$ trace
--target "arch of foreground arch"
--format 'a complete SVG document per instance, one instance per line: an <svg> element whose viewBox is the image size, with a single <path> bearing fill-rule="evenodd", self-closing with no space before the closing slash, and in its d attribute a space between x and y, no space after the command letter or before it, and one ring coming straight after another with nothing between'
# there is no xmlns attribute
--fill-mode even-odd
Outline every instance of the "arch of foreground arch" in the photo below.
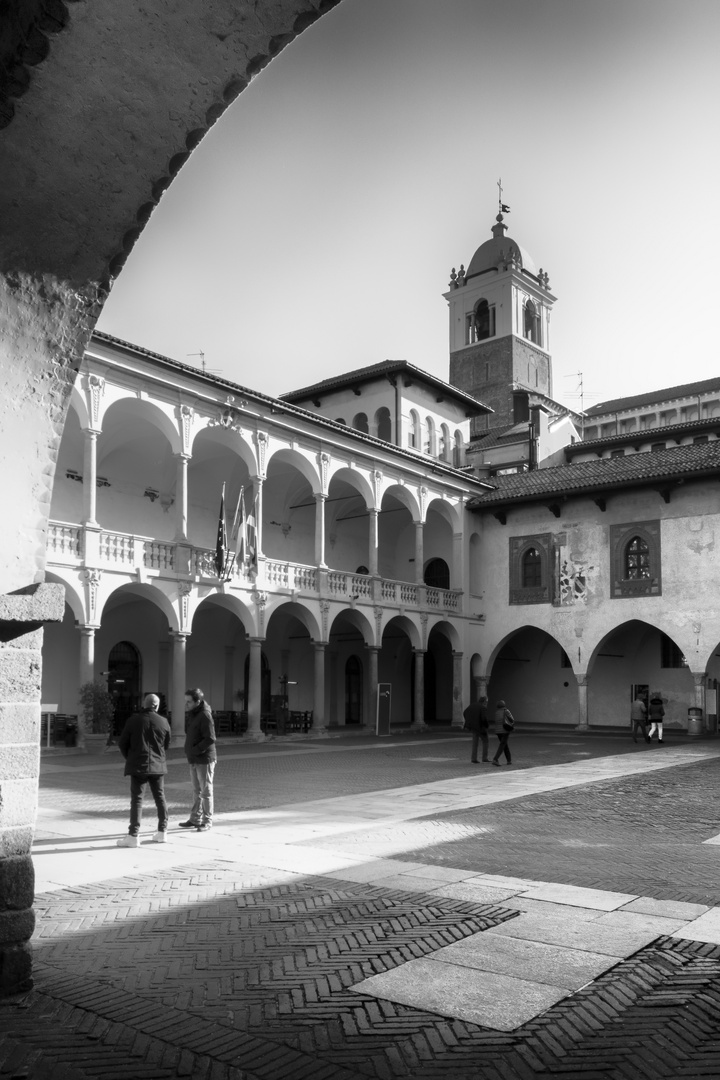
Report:
<svg viewBox="0 0 720 1080"><path fill-rule="evenodd" d="M8 0L0 52L0 196L0 371L4 392L0 397L0 490L3 506L3 543L0 552L0 739L5 767L0 785L0 906L0 995L15 993L31 984L31 960L26 944L33 930L33 877L30 856L39 759L41 626L63 618L63 587L44 582L45 537L56 456L73 379L109 288L160 198L211 125L268 62L339 0L177 0L171 5L142 0L129 4L64 0Z"/></svg>

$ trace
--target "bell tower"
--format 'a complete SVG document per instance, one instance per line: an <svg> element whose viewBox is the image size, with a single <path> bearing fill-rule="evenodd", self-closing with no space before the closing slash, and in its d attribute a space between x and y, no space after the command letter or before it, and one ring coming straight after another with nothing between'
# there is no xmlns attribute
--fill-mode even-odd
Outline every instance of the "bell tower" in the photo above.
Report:
<svg viewBox="0 0 720 1080"><path fill-rule="evenodd" d="M537 269L528 253L514 240L508 236L503 214L509 210L502 204L491 231L493 235L477 249L466 270L461 266L459 272L452 269L448 292L444 294L449 306L450 383L490 406L495 412L473 422L472 435L478 435L487 430L512 424L526 418L518 414L518 401L528 403L533 394L552 399L552 371L549 339L550 313L556 298L550 291L548 274L541 268Z"/></svg>

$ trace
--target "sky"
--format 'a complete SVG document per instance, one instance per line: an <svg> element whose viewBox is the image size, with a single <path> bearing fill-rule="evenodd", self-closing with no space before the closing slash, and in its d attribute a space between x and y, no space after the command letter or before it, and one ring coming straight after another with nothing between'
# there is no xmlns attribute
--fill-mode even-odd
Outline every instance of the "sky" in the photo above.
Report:
<svg viewBox="0 0 720 1080"><path fill-rule="evenodd" d="M344 0L267 66L212 128L162 199L114 285L97 329L185 363L200 365L246 387L276 396L340 373L385 360L405 360L441 378L448 379L447 289L451 267L467 266L476 248L489 237L498 207L497 181L501 177L509 233L549 275L554 305L550 334L555 398L576 410L612 398L718 376L718 345L711 328L719 307L720 143L718 135L720 4L714 0Z"/></svg>

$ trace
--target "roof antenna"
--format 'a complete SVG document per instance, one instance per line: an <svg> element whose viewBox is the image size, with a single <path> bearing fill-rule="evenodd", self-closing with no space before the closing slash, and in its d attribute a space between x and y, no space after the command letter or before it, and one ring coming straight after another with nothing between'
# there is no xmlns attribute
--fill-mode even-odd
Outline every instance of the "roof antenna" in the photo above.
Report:
<svg viewBox="0 0 720 1080"><path fill-rule="evenodd" d="M499 213L500 215L510 213L510 208L508 204L503 203L502 198L503 191L502 186L502 182L501 177L497 183L498 188L499 192L499 202L498 200Z"/></svg>
<svg viewBox="0 0 720 1080"><path fill-rule="evenodd" d="M579 379L579 384L574 394L579 395L580 401L581 435L581 440L584 440L584 425L585 421L584 402L584 394L583 373L579 371L579 372L566 375L565 378L571 377Z"/></svg>
<svg viewBox="0 0 720 1080"><path fill-rule="evenodd" d="M192 354L186 354L187 357L200 357L201 364L201 368L203 375L219 373L220 369L211 369L206 366L205 359L205 353L201 349L199 352Z"/></svg>

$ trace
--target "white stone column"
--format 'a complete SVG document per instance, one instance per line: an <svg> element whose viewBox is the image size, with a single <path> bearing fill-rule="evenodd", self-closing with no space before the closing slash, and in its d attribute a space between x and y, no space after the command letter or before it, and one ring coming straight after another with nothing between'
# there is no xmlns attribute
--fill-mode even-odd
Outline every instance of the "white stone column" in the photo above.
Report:
<svg viewBox="0 0 720 1080"><path fill-rule="evenodd" d="M172 632L173 647L172 668L172 694L170 710L172 717L172 746L181 746L184 742L185 708L186 674L186 646L189 633L185 632Z"/></svg>
<svg viewBox="0 0 720 1080"><path fill-rule="evenodd" d="M578 694L578 721L577 730L582 731L589 731L588 702L588 686L589 678L586 674L577 676Z"/></svg>
<svg viewBox="0 0 720 1080"><path fill-rule="evenodd" d="M99 432L88 427L83 433L84 437L83 493L83 516L84 524L97 525L96 515L97 497L97 439Z"/></svg>
<svg viewBox="0 0 720 1080"><path fill-rule="evenodd" d="M424 554L423 531L424 528L422 520L413 522L415 529L415 582L418 584L423 584L424 576Z"/></svg>
<svg viewBox="0 0 720 1080"><path fill-rule="evenodd" d="M426 730L427 726L424 720L424 713L425 709L424 698L424 651L415 649L413 653L414 657L414 685L413 689L414 711L414 719L411 725L412 730Z"/></svg>
<svg viewBox="0 0 720 1080"><path fill-rule="evenodd" d="M464 727L463 706L463 653L454 651L452 655L453 659L453 684L452 707L452 718L451 723L453 728L458 728L462 729Z"/></svg>
<svg viewBox="0 0 720 1080"><path fill-rule="evenodd" d="M257 551L258 559L263 553L263 478L256 478L255 485L255 499Z"/></svg>
<svg viewBox="0 0 720 1080"><path fill-rule="evenodd" d="M325 504L327 497L324 493L317 493L315 496L315 562L318 567L322 568L326 568L325 555Z"/></svg>
<svg viewBox="0 0 720 1080"><path fill-rule="evenodd" d="M80 658L79 673L80 685L94 681L95 676L94 667L94 650L96 626L85 625L79 627L80 633Z"/></svg>
<svg viewBox="0 0 720 1080"><path fill-rule="evenodd" d="M257 638L250 638L248 699L247 703L248 725L244 738L249 741L258 742L265 740L265 736L261 728L262 688L262 651L263 639Z"/></svg>
<svg viewBox="0 0 720 1080"><path fill-rule="evenodd" d="M315 642L314 647L314 693L312 730L313 734L322 734L326 731L325 720L325 657L326 643Z"/></svg>
<svg viewBox="0 0 720 1080"><path fill-rule="evenodd" d="M188 455L182 454L175 455L177 463L176 488L176 497L175 501L176 511L176 541L187 540L188 516Z"/></svg>
<svg viewBox="0 0 720 1080"><path fill-rule="evenodd" d="M379 532L378 528L379 518L379 511L372 507L369 511L369 547L368 564L369 574L373 576L378 575L378 569L379 555L378 548Z"/></svg>
<svg viewBox="0 0 720 1080"><path fill-rule="evenodd" d="M367 695L368 703L366 710L366 722L371 729L375 731L376 723L379 659L380 647L374 646L366 646L368 655Z"/></svg>

